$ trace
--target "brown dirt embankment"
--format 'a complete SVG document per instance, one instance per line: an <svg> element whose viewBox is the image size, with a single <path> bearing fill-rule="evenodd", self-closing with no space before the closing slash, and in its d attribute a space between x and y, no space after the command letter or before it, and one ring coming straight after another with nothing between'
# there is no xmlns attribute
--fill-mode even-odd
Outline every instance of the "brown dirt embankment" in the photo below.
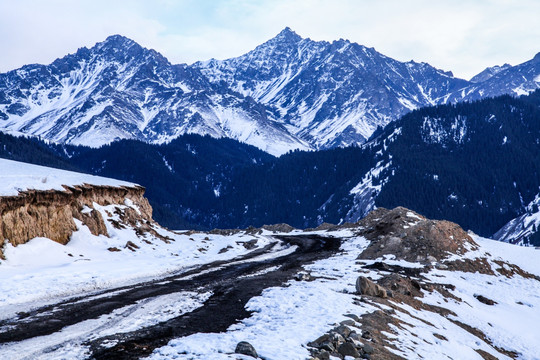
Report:
<svg viewBox="0 0 540 360"><path fill-rule="evenodd" d="M94 209L94 203L103 206L114 204L123 205L128 198L141 212L133 211L139 219L145 222L152 222L152 208L144 196L145 188L138 186L128 187L99 186L86 184L72 187L65 186L65 191L55 190L42 191L36 190L30 190L22 192L15 196L0 197L0 258L4 258L2 247L5 241L15 246L23 244L36 237L45 237L62 244L66 244L77 227L73 219L77 219L87 226L94 235L108 235L104 221L100 213Z"/></svg>

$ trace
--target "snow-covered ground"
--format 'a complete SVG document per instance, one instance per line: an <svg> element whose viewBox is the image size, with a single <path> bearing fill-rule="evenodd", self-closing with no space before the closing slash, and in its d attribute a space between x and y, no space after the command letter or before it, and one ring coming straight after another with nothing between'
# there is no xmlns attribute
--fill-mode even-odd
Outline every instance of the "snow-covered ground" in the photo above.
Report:
<svg viewBox="0 0 540 360"><path fill-rule="evenodd" d="M135 186L135 184L127 182L101 177L35 165L3 159L0 159L0 196L4 196L17 195L20 191L31 190L65 190L62 185L73 186L86 184L116 186Z"/></svg>
<svg viewBox="0 0 540 360"><path fill-rule="evenodd" d="M238 341L247 341L254 346L261 358L268 359L306 359L310 355L306 345L348 318L346 314L363 315L377 310L391 308L368 302L355 302L355 281L360 274L376 279L380 277L379 271L362 269L355 261L357 257L369 243L366 239L343 232L339 235L349 238L342 246L344 252L330 258L318 261L306 267L316 281L301 281L291 280L286 286L266 289L261 296L251 299L245 308L253 312L252 316L230 327L226 333L214 334L197 334L173 340L167 346L156 349L149 359L250 359L233 353ZM449 300L436 291L430 292L424 291L422 302L447 308L457 314L448 318L434 312L416 309L404 303L395 303L399 309L395 316L403 322L400 328L394 327L395 333L386 334L399 350L390 350L407 359L483 359L476 349L487 352L499 359L510 359L492 346L517 352L519 359L539 359L540 345L535 339L540 325L540 281L533 278L526 279L518 275L511 277L439 270L433 269L427 276L433 282L454 284L457 288L451 293L463 300L462 302ZM502 243L492 240L474 237L481 249L470 253L468 257L487 256L492 260L502 259L520 266L525 270L534 274L540 274L540 264L535 260L536 250ZM479 329L488 336L488 343L449 320L458 321ZM478 293L497 302L494 306L483 304L475 298ZM419 264L393 260L388 262L406 267L418 267ZM491 261L494 269L500 266ZM439 334L448 340L441 340Z"/></svg>

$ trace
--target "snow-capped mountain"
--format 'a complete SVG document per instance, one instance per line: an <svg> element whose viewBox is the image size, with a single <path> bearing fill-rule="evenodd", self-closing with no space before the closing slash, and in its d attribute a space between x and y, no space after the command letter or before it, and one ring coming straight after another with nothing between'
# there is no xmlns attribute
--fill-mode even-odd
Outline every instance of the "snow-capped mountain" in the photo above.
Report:
<svg viewBox="0 0 540 360"><path fill-rule="evenodd" d="M143 48L133 41L121 36L112 36L90 49L82 48L75 53L57 60L49 65L31 65L0 75L0 127L5 130L38 136L55 142L93 146L99 146L122 138L131 138L160 143L170 140L184 133L208 134L215 137L229 137L257 146L270 153L279 154L295 148L306 149L307 145L297 140L281 125L268 118L264 107L248 98L244 98L226 88L210 84L198 70L185 65L172 65L156 51Z"/></svg>
<svg viewBox="0 0 540 360"><path fill-rule="evenodd" d="M528 94L540 87L540 52L533 59L515 66L511 66L507 64L502 66L489 68L471 79L472 84L466 88L450 94L446 100L450 102L467 101L476 100L487 97L492 97L507 94L515 96Z"/></svg>
<svg viewBox="0 0 540 360"><path fill-rule="evenodd" d="M485 81L489 79L498 73L511 67L511 65L507 63L501 66L497 65L496 65L485 69L481 72L470 79L470 82L477 83L479 83Z"/></svg>
<svg viewBox="0 0 540 360"><path fill-rule="evenodd" d="M275 37L242 56L226 60L212 60L194 64L215 84L225 83L238 92L270 107L277 121L282 122L292 133L317 148L327 148L362 143L369 137L378 126L384 126L412 109L438 103L443 96L467 86L467 81L453 77L452 73L439 70L425 63L400 62L380 54L374 49L344 40L329 42L304 39L287 27Z"/></svg>
<svg viewBox="0 0 540 360"><path fill-rule="evenodd" d="M319 149L363 143L380 126L384 126L412 110L422 107L504 94L520 95L538 88L540 83L540 54L532 60L517 66L504 65L488 68L468 82L425 63L396 61L370 48L344 40L329 42L302 38L287 27L275 37L242 56L226 60L211 60L190 65L174 65L156 51L145 49L130 39L115 35L89 49L83 48L48 65L29 65L0 75L0 130L7 132L37 136L52 142L98 146L123 138L137 139L153 143L163 143L186 133L232 138L255 146L274 155L280 155L292 149Z"/></svg>
<svg viewBox="0 0 540 360"><path fill-rule="evenodd" d="M524 214L513 219L504 226L497 232L493 236L494 239L514 244L525 245L532 245L530 244L538 245L540 242L540 212L539 208L540 204L540 194L538 194L526 207Z"/></svg>

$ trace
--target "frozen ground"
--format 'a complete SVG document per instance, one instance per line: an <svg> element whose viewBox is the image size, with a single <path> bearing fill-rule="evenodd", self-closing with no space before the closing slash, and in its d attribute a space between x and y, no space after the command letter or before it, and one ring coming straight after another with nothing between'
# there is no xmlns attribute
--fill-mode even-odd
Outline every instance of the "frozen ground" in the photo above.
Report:
<svg viewBox="0 0 540 360"><path fill-rule="evenodd" d="M75 220L79 228L67 245L62 245L45 238L36 238L25 244L14 247L10 243L5 243L4 252L7 260L0 260L0 319L12 316L17 312L27 311L31 308L64 298L162 277L188 270L195 266L219 260L226 260L247 253L244 243L251 240L257 240L256 248L264 247L274 240L267 235L251 235L240 233L231 236L213 235L198 233L187 235L155 227L158 232L173 239L168 243L159 238L148 235L144 237L137 236L133 228L117 229L107 219L119 220L114 213L115 207L125 208L125 205L100 206L94 203L94 208L99 211L105 220L110 237L92 235L86 226ZM139 248L134 251L125 246L129 240ZM108 251L113 247L120 251Z"/></svg>

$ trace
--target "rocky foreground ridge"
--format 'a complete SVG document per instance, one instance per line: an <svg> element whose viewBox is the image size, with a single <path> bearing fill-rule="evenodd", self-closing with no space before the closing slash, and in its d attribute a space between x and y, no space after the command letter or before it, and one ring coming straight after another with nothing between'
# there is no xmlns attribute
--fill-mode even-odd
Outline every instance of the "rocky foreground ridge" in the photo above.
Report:
<svg viewBox="0 0 540 360"><path fill-rule="evenodd" d="M343 315L349 319L339 322L332 330L307 344L313 359L391 359L436 358L462 359L466 358L499 359L533 358L531 354L521 353L510 340L517 335L496 327L502 323L512 322L500 307L515 306L515 315L521 319L520 308L525 313L534 305L520 300L509 300L505 292L512 288L510 283L532 283L537 289L540 277L487 252L467 233L459 226L451 222L430 220L405 208L398 207L392 210L378 208L357 224L356 235L365 237L369 243L358 256L356 264L359 275L356 280L354 302L364 308L372 308L369 312L362 314L347 313ZM464 335L473 339L468 350L456 346L456 341ZM517 288L515 297L524 297Z"/></svg>

